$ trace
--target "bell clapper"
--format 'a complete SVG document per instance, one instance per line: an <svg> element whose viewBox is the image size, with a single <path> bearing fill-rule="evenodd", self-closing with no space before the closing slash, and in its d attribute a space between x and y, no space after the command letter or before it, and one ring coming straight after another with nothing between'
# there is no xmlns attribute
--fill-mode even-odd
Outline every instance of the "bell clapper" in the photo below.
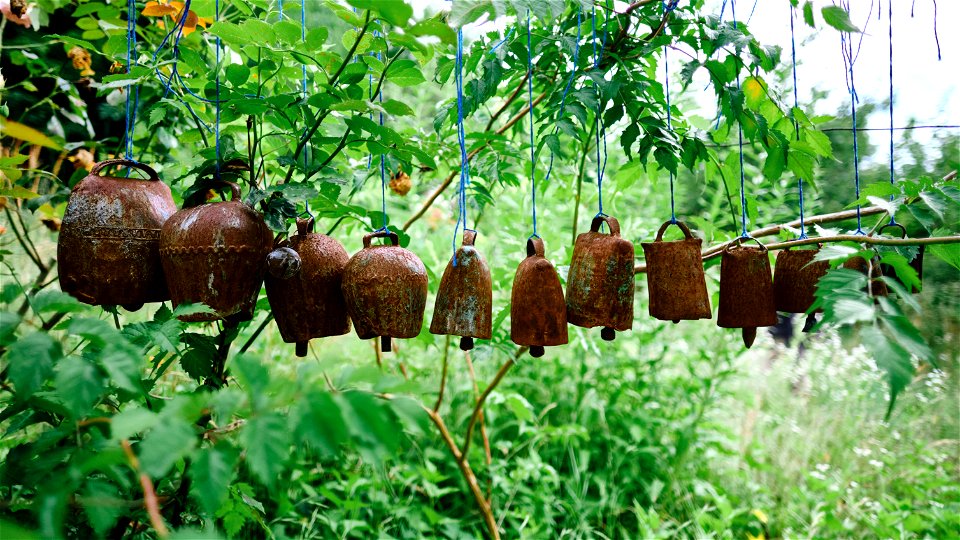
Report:
<svg viewBox="0 0 960 540"><path fill-rule="evenodd" d="M122 307L126 310L131 312L135 312L142 308L144 304L145 303L139 302L141 303L129 304L123 304Z"/></svg>
<svg viewBox="0 0 960 540"><path fill-rule="evenodd" d="M608 327L603 327L601 331L601 338L605 341L614 341L616 337L616 333L615 329Z"/></svg>
<svg viewBox="0 0 960 540"><path fill-rule="evenodd" d="M756 338L757 334L757 327L746 327L742 329L742 336L744 344L748 349L752 347Z"/></svg>
<svg viewBox="0 0 960 540"><path fill-rule="evenodd" d="M474 349L474 342L472 337L468 336L463 336L460 340L459 348L463 351L468 351Z"/></svg>
<svg viewBox="0 0 960 540"><path fill-rule="evenodd" d="M803 327L802 332L807 333L811 332L817 323L816 313L811 313L806 317L805 323Z"/></svg>
<svg viewBox="0 0 960 540"><path fill-rule="evenodd" d="M680 321L679 319L675 319L672 321L674 324L678 324Z"/></svg>
<svg viewBox="0 0 960 540"><path fill-rule="evenodd" d="M381 352L391 352L392 348L391 337L389 336L380 336L381 348Z"/></svg>
<svg viewBox="0 0 960 540"><path fill-rule="evenodd" d="M308 351L308 341L300 341L296 343L295 348L295 352L296 356L301 358L306 356Z"/></svg>
<svg viewBox="0 0 960 540"><path fill-rule="evenodd" d="M535 358L539 358L543 356L545 352L544 346L539 346L533 345L535 346L530 346L529 351L530 355Z"/></svg>

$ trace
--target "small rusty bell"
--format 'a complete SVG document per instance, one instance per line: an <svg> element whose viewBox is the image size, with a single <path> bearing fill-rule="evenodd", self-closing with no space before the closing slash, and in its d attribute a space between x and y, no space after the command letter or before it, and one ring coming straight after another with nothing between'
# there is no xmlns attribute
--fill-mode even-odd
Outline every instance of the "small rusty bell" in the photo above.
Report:
<svg viewBox="0 0 960 540"><path fill-rule="evenodd" d="M773 290L773 283L767 248L761 244L756 248L743 246L741 237L723 251L721 263L720 295L717 325L723 328L741 328L745 347L750 348L755 340L758 327L775 326L778 321Z"/></svg>
<svg viewBox="0 0 960 540"><path fill-rule="evenodd" d="M161 226L177 211L169 187L161 181L152 168L134 161L115 159L97 163L86 177L76 184L70 194L57 243L57 257L61 289L82 302L93 305L120 305L133 312L145 303L165 301L170 297L164 277L159 248ZM99 174L105 167L116 166L137 168L148 175L148 180L103 176Z"/></svg>
<svg viewBox="0 0 960 540"><path fill-rule="evenodd" d="M923 259L925 252L925 245L920 245L917 254L909 261L909 265L913 268L917 275L918 280L922 281ZM903 225L894 222L885 224L877 230L877 234L882 234L887 228L894 227L898 228L900 233L900 238L907 238L907 231ZM880 264L882 275L895 279L899 283L903 284L897 275L895 270L892 266L885 264ZM912 294L916 294L920 292L920 288L916 286L910 287Z"/></svg>
<svg viewBox="0 0 960 540"><path fill-rule="evenodd" d="M567 321L571 324L586 328L602 326L601 338L610 342L615 339L616 331L631 330L633 321L634 275L634 247L632 243L621 237L619 222L611 216L599 215L593 219L590 231L577 236L567 279L566 299ZM598 232L604 223L609 227L609 235Z"/></svg>
<svg viewBox="0 0 960 540"><path fill-rule="evenodd" d="M160 248L163 265L174 306L189 303L202 303L210 307L214 313L199 313L180 316L183 321L208 321L223 319L232 324L251 319L264 276L266 257L273 243L273 236L260 214L240 200L240 189L235 183L223 182L232 192L232 200L204 204L180 210L168 220L161 231Z"/></svg>
<svg viewBox="0 0 960 540"><path fill-rule="evenodd" d="M381 350L388 353L391 349L391 338L413 338L419 335L422 325L426 301L428 280L425 266L415 254L398 246L400 240L395 232L380 230L363 236L363 248L351 257L343 273L342 289L348 311L360 340L381 337ZM371 245L372 238L388 238L391 245Z"/></svg>
<svg viewBox="0 0 960 540"><path fill-rule="evenodd" d="M781 312L792 313L806 313L814 303L817 284L830 268L829 261L814 261L815 257L819 253L819 249L788 249L778 252L774 269L774 291L776 310Z"/></svg>
<svg viewBox="0 0 960 540"><path fill-rule="evenodd" d="M527 258L522 261L516 272L512 290L511 317L511 340L518 345L528 346L532 357L543 357L545 346L562 345L568 343L567 315L562 286L555 268L544 256L544 243L540 237L534 236L527 240Z"/></svg>
<svg viewBox="0 0 960 540"><path fill-rule="evenodd" d="M350 330L350 322L342 290L343 273L349 260L349 256L343 246L336 240L326 235L313 232L314 218L297 220L298 234L289 239L289 245L277 248L271 254L280 253L268 259L268 271L265 281L267 297L283 341L287 343L296 343L295 353L299 357L306 356L309 339L348 334ZM270 260L276 261L274 266L270 266ZM297 257L290 257L288 251Z"/></svg>
<svg viewBox="0 0 960 540"><path fill-rule="evenodd" d="M702 240L695 237L685 223L678 221L667 221L659 228L654 243L642 243L647 267L647 280L649 295L649 312L655 319L672 321L707 319L712 317L710 302L706 287L701 248ZM682 241L662 241L664 231L673 224L680 228L685 237Z"/></svg>
<svg viewBox="0 0 960 540"><path fill-rule="evenodd" d="M473 339L490 339L492 335L492 295L491 274L486 262L480 253L473 247L478 232L470 229L464 229L462 245L456 252L444 271L437 295L430 332L439 335L450 335L461 336L460 349L466 351L470 350L474 347Z"/></svg>

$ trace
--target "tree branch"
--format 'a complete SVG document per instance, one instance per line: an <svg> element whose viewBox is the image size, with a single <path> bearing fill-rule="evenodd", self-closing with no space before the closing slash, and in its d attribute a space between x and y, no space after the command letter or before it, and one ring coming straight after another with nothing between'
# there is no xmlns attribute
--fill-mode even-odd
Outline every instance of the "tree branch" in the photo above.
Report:
<svg viewBox="0 0 960 540"><path fill-rule="evenodd" d="M513 356L506 361L500 368L492 381L478 398L468 424L462 449L460 453L463 459L466 459L475 425L481 415L483 406L488 397L501 381L520 356L527 351L528 347L522 346L516 350Z"/></svg>
<svg viewBox="0 0 960 540"><path fill-rule="evenodd" d="M444 342L442 366L442 372L437 401L433 409L434 413L438 411L442 403L445 389L448 369L448 360L450 340L450 336L447 335Z"/></svg>
<svg viewBox="0 0 960 540"><path fill-rule="evenodd" d="M137 475L144 493L144 504L153 527L159 537L165 539L169 537L169 531L164 523L160 512L158 499L151 479L146 473L142 472L138 460L131 447L130 442L124 439L121 444L128 463Z"/></svg>

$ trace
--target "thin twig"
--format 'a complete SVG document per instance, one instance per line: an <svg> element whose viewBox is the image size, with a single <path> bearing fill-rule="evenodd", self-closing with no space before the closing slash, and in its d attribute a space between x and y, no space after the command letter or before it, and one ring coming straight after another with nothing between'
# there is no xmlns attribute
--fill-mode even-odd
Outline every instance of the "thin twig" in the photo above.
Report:
<svg viewBox="0 0 960 540"><path fill-rule="evenodd" d="M465 460L469 448L474 428L478 420L485 402L488 397L501 381L519 357L528 350L528 347L522 346L517 349L513 356L506 361L500 368L494 378L477 400L476 404L468 424L463 444L460 453Z"/></svg>
<svg viewBox="0 0 960 540"><path fill-rule="evenodd" d="M487 491L486 496L490 500L492 489L492 476L489 471L492 461L492 454L489 440L485 426L485 415L482 411L479 418L480 434L484 445L485 461L487 468ZM471 355L469 351L465 351L464 355L474 390L474 396L475 402L479 400L480 392L476 377Z"/></svg>
<svg viewBox="0 0 960 540"><path fill-rule="evenodd" d="M442 372L437 401L432 411L437 412L442 404L446 383L448 368L448 362L450 339L450 335L447 335L444 342L442 362Z"/></svg>
<svg viewBox="0 0 960 540"><path fill-rule="evenodd" d="M526 86L526 82L531 72L527 71L513 92L508 96L506 100L490 118L486 126L484 131L490 131L494 123L517 97Z"/></svg>
<svg viewBox="0 0 960 540"><path fill-rule="evenodd" d="M160 512L158 499L152 481L148 475L141 470L139 462L131 447L129 441L125 439L120 442L124 453L130 466L139 477L139 481L144 493L144 504L153 527L159 537L165 539L169 537L169 531L164 523Z"/></svg>

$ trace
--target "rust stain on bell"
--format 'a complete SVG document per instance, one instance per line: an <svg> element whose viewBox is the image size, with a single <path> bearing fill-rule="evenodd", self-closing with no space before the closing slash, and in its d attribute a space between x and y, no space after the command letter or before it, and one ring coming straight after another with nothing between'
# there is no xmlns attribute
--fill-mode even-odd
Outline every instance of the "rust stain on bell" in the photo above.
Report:
<svg viewBox="0 0 960 540"><path fill-rule="evenodd" d="M293 251L298 256L299 264L295 269L287 261L292 259L280 258L278 268L270 268L265 279L267 297L282 338L285 343L296 343L296 354L300 357L306 356L309 339L347 334L350 330L350 321L342 291L343 273L350 258L343 246L336 240L326 235L313 232L314 218L297 220L298 234L289 239L289 245L279 248Z"/></svg>
<svg viewBox="0 0 960 540"><path fill-rule="evenodd" d="M779 252L777 256L774 271L774 291L776 310L789 313L806 313L815 301L815 293L817 284L830 268L829 261L813 261L820 249L787 249Z"/></svg>
<svg viewBox="0 0 960 540"><path fill-rule="evenodd" d="M413 338L419 335L422 325L427 293L428 278L424 265L416 255L398 246L399 240L395 232L377 231L363 236L363 248L350 259L344 271L342 289L348 311L358 336L363 340L380 336L382 351L391 351L391 338ZM372 238L388 238L391 245L371 245Z"/></svg>
<svg viewBox="0 0 960 540"><path fill-rule="evenodd" d="M57 246L57 256L61 289L84 303L95 305L121 305L130 310L139 309L144 303L165 301L170 297L164 277L159 248L161 226L177 211L169 187L161 181L153 169L137 162L119 159L100 162L72 190L63 219ZM147 172L148 180L102 176L99 172L110 166L132 167Z"/></svg>
<svg viewBox="0 0 960 540"><path fill-rule="evenodd" d="M216 313L203 313L181 316L183 321L209 321L226 318L229 322L238 322L251 319L264 276L266 255L271 251L273 236L260 214L240 200L240 188L235 184L223 181L232 191L232 200L204 204L180 210L169 219L161 231L160 248L163 265L174 306L189 303L204 303Z"/></svg>
<svg viewBox="0 0 960 540"><path fill-rule="evenodd" d="M492 295L491 274L486 262L474 246L477 232L466 228L463 234L462 246L458 249L444 271L437 295L430 332L439 335L453 335L461 337L460 347L463 351L473 349L473 339L490 339L492 335Z"/></svg>
<svg viewBox="0 0 960 540"><path fill-rule="evenodd" d="M530 354L535 357L543 356L545 346L562 345L568 343L567 315L562 286L555 268L544 256L544 244L540 237L533 237L527 240L527 256L518 267L513 284L511 310L511 339L516 344L530 347Z"/></svg>
<svg viewBox="0 0 960 540"><path fill-rule="evenodd" d="M685 223L667 221L659 229L654 242L641 244L644 251L647 269L647 281L649 296L649 314L660 320L671 321L707 319L712 317L710 302L706 287L702 256L701 252L702 240L695 237ZM672 223L683 231L685 238L677 241L662 241L663 234Z"/></svg>
<svg viewBox="0 0 960 540"><path fill-rule="evenodd" d="M776 325L778 321L776 310L771 269L767 249L762 246L757 248L743 246L738 243L727 247L723 253L721 263L720 297L717 323L720 328L741 328L745 347L751 347L756 336L756 328Z"/></svg>
<svg viewBox="0 0 960 540"><path fill-rule="evenodd" d="M567 281L566 298L567 322L585 328L602 327L601 336L604 340L614 340L616 331L631 330L633 321L634 276L634 248L632 243L621 237L619 223L614 217L598 216L593 219L590 231L577 236ZM598 232L604 222L609 227L609 235Z"/></svg>

